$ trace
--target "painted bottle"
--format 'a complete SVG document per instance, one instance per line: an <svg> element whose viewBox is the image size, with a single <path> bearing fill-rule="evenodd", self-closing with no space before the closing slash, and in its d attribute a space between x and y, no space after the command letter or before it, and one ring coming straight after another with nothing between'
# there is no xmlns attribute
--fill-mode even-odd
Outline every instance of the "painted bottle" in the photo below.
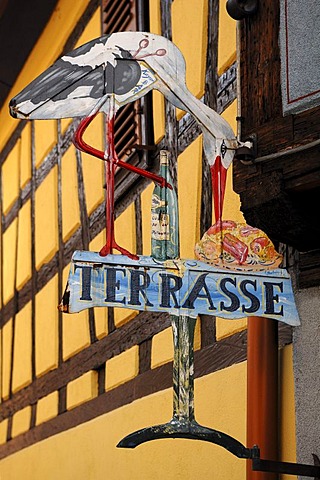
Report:
<svg viewBox="0 0 320 480"><path fill-rule="evenodd" d="M163 188L156 184L153 192L151 210L151 254L153 258L162 261L169 259L179 258L179 229L178 204L177 195L175 189ZM169 170L169 156L167 151L160 150L160 175L166 179L169 184L173 185Z"/></svg>

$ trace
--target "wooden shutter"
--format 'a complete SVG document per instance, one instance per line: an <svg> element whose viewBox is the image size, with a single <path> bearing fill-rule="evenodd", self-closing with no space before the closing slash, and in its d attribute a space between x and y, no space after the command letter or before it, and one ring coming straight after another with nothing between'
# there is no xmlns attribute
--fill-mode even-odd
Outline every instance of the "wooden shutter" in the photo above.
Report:
<svg viewBox="0 0 320 480"><path fill-rule="evenodd" d="M141 154L142 150L135 147L139 145L153 143L153 133L150 129L150 121L146 121L146 115L151 119L150 110L146 107L150 102L146 102L144 98L136 102L130 103L122 107L117 114L115 122L115 144L117 153L120 158L133 164L142 166L146 166L147 162L146 155ZM136 31L145 29L148 30L148 20L145 6L140 5L141 1L123 0L102 0L102 26L103 34L109 34L122 31ZM126 172L118 172L117 177L126 177ZM147 126L142 129L142 125ZM149 116L147 111L149 110Z"/></svg>
<svg viewBox="0 0 320 480"><path fill-rule="evenodd" d="M103 32L106 34L110 34L116 32L130 30L137 30L136 17L135 6L135 2L128 0L103 0Z"/></svg>

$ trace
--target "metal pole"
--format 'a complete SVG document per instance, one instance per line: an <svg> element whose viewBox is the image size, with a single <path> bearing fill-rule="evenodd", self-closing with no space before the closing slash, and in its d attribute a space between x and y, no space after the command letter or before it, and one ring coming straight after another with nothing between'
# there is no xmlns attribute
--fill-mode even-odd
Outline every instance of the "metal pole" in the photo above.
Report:
<svg viewBox="0 0 320 480"><path fill-rule="evenodd" d="M278 328L277 321L260 317L249 317L248 322L247 381L247 446L250 448L256 444L260 446L261 458L272 460L278 460L278 347ZM250 459L247 463L247 480L276 480L278 477L276 473L262 472L252 471L252 463Z"/></svg>

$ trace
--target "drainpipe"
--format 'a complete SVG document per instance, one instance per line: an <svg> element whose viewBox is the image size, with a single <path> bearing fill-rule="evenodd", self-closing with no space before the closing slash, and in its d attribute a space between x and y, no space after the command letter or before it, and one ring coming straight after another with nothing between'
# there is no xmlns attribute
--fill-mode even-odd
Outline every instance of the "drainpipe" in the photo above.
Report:
<svg viewBox="0 0 320 480"><path fill-rule="evenodd" d="M248 341L247 356L247 447L252 448L255 444L259 446L261 459L278 460L278 328L277 321L260 317L249 317L248 321L247 334ZM237 44L237 139L241 141L241 82L240 69L240 26L238 21L236 28ZM250 459L247 463L247 480L277 480L278 476L274 473L257 472L252 471L252 463Z"/></svg>
<svg viewBox="0 0 320 480"><path fill-rule="evenodd" d="M259 446L261 458L269 460L278 460L278 328L277 321L260 317L250 317L248 320L248 326L247 333L248 337L247 366L247 447L251 448L255 444ZM252 461L247 461L247 480L276 480L278 475L274 473L258 472L252 472Z"/></svg>

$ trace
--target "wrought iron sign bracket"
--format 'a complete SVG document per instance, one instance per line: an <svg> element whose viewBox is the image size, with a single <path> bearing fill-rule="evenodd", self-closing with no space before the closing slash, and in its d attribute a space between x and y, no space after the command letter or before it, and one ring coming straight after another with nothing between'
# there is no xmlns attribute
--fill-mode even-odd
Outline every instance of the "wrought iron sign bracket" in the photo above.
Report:
<svg viewBox="0 0 320 480"><path fill-rule="evenodd" d="M260 451L258 446L254 446L250 451L250 458L252 461L252 470L255 471L271 472L273 473L293 475L301 476L314 477L314 480L320 480L320 461L317 455L313 454L314 465L310 465L297 463L283 462L270 460L260 459Z"/></svg>

